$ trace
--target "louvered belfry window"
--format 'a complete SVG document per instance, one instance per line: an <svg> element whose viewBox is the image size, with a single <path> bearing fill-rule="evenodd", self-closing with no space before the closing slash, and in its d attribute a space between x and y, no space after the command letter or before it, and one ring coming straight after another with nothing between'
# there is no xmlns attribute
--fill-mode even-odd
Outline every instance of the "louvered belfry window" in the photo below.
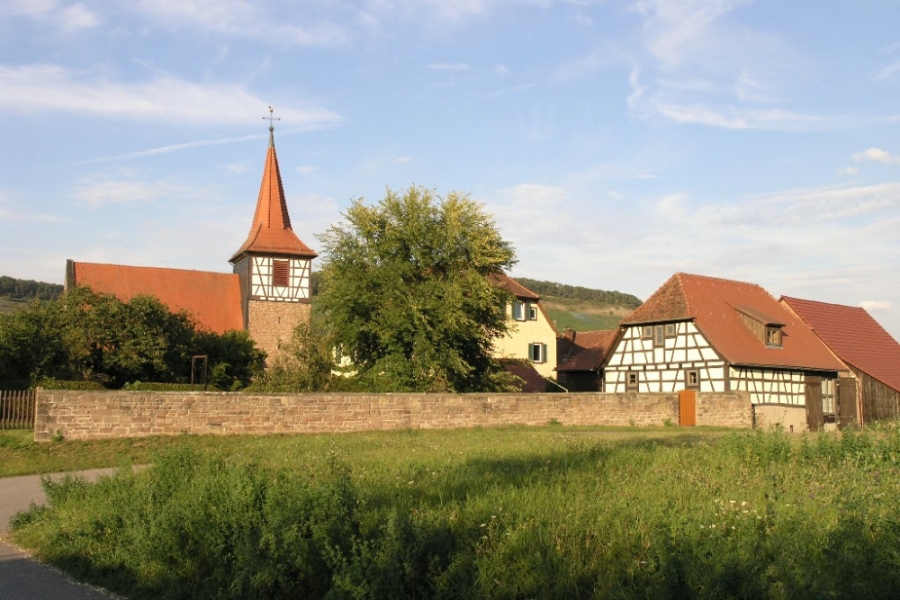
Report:
<svg viewBox="0 0 900 600"><path fill-rule="evenodd" d="M289 284L290 264L288 260L274 260L273 263L272 282L274 286L287 287Z"/></svg>

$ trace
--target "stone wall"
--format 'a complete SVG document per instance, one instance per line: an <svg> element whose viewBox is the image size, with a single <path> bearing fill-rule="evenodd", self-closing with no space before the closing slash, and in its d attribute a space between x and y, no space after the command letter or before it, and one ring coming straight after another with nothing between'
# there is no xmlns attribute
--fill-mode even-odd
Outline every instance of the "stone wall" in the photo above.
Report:
<svg viewBox="0 0 900 600"><path fill-rule="evenodd" d="M678 424L678 394L477 394L455 395L427 394L339 394L249 395L237 393L207 393L39 390L37 395L35 441L48 441L58 434L67 439L91 439L183 434L212 434L324 433L372 430L459 428L479 426L545 425L555 420L564 425L662 425L667 421ZM697 425L751 427L750 396L737 393L716 394L699 394L697 401Z"/></svg>
<svg viewBox="0 0 900 600"><path fill-rule="evenodd" d="M757 427L763 429L781 429L786 432L793 433L808 431L808 425L806 407L802 406L782 404L756 404L754 408Z"/></svg>

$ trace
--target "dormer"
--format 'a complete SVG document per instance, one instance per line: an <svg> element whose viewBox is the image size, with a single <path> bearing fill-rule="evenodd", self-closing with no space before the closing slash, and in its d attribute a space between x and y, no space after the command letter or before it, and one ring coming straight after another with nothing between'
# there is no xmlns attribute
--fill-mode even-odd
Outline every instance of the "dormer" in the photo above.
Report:
<svg viewBox="0 0 900 600"><path fill-rule="evenodd" d="M738 316L747 328L768 348L782 348L784 334L783 330L785 323L773 318L758 310L747 306L735 306Z"/></svg>

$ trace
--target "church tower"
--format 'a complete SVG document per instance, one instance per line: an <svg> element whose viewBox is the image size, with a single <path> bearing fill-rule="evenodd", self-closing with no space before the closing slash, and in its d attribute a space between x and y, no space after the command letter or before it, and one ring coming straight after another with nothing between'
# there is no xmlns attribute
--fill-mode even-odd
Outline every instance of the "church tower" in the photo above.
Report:
<svg viewBox="0 0 900 600"><path fill-rule="evenodd" d="M308 320L310 316L310 285L311 261L318 255L302 242L292 230L280 174L274 143L274 129L270 121L269 146L254 218L247 239L229 261L233 266L233 272L239 276L244 326L260 348L267 352L270 359L278 354L279 343L288 342L297 325Z"/></svg>

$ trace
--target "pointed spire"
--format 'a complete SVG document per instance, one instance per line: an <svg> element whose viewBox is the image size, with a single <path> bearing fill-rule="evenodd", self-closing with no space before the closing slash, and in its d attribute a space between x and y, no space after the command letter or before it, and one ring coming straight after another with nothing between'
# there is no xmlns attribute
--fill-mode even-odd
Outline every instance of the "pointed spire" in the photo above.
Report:
<svg viewBox="0 0 900 600"><path fill-rule="evenodd" d="M272 109L270 106L270 117L264 117L270 121L268 150L259 194L253 221L246 241L230 260L233 264L247 253L261 253L313 258L318 255L302 242L292 230L277 159L274 141L274 128L271 122L278 119L272 115Z"/></svg>

